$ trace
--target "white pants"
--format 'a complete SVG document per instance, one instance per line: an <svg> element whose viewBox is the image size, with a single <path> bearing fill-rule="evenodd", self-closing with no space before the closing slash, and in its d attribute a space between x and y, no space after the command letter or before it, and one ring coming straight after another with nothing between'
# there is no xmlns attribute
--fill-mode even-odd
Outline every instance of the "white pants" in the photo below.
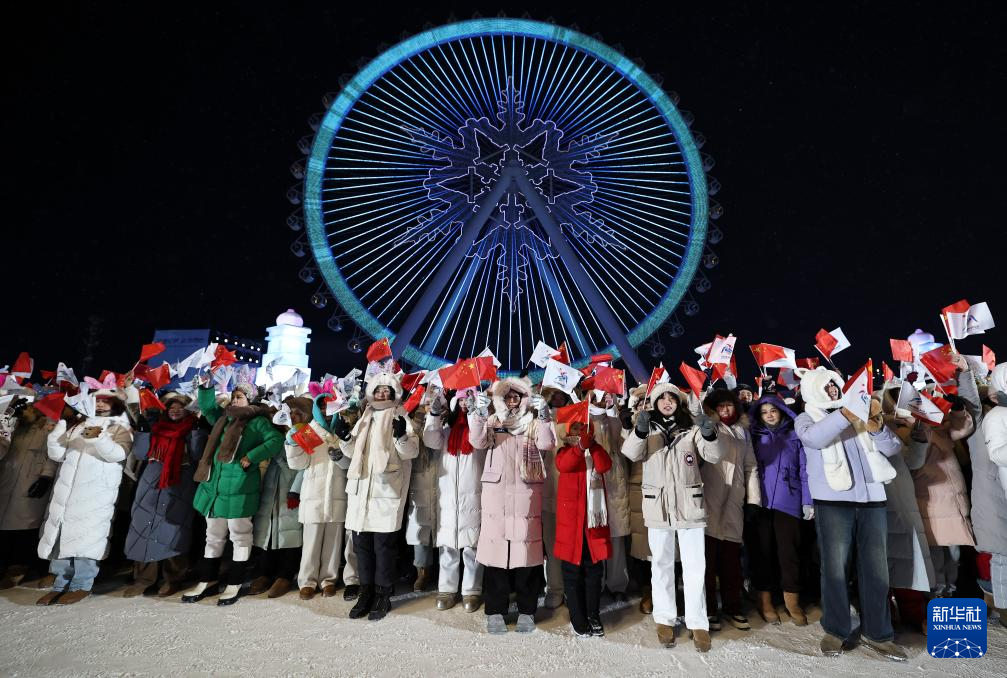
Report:
<svg viewBox="0 0 1007 678"><path fill-rule="evenodd" d="M606 561L605 572L605 588L612 593L625 593L628 586L629 580L625 537L616 537L611 540L612 556Z"/></svg>
<svg viewBox="0 0 1007 678"><path fill-rule="evenodd" d="M353 531L345 530L345 540L344 555L346 562L343 571L343 583L348 586L360 584L359 577L357 573L356 560L356 556L353 544Z"/></svg>
<svg viewBox="0 0 1007 678"><path fill-rule="evenodd" d="M454 593L458 591L460 575L462 579L462 596L480 595L482 591L482 576L483 566L476 561L476 548L468 548L458 549L445 546L440 547L438 591L442 593ZM462 564L465 572L461 575Z"/></svg>
<svg viewBox="0 0 1007 678"><path fill-rule="evenodd" d="M344 523L308 523L303 525L303 547L297 581L300 588L316 588L336 583L342 554Z"/></svg>
<svg viewBox="0 0 1007 678"><path fill-rule="evenodd" d="M546 592L562 594L564 590L562 572L561 561L553 555L555 543L556 521L556 516L555 512L542 511L541 516L546 558L544 563L546 582Z"/></svg>
<svg viewBox="0 0 1007 678"><path fill-rule="evenodd" d="M652 556L652 585L653 617L656 623L673 626L678 616L676 597L675 564L675 538L677 533L683 572L683 581L685 608L685 623L687 628L709 630L705 596L705 528L663 529L648 528L648 540Z"/></svg>
<svg viewBox="0 0 1007 678"><path fill-rule="evenodd" d="M207 518L206 544L203 557L210 558L219 558L223 555L228 537L232 543L233 547L232 562L243 562L249 559L253 542L253 526L251 517L234 519L214 518Z"/></svg>
<svg viewBox="0 0 1007 678"><path fill-rule="evenodd" d="M992 590L995 607L1002 609L1007 608L1007 555L992 553L990 565Z"/></svg>

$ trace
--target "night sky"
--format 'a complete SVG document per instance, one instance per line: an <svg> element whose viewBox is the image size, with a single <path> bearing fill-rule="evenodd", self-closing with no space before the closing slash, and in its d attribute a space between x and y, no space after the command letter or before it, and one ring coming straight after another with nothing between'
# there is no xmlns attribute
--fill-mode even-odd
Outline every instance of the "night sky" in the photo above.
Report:
<svg viewBox="0 0 1007 678"><path fill-rule="evenodd" d="M335 335L324 326L332 310L310 307L311 286L300 283L286 218L295 208L285 199L299 138L312 133L306 119L322 109L321 97L380 50L427 25L471 17L472 9L426 2L405 10L387 3L244 3L234 4L103 3L23 8L4 20L7 223L7 322L0 336L0 367L27 349L45 370L62 361L79 367L91 316L101 320L93 369L127 370L155 328L216 327L257 338L287 306L297 309L314 329L312 366L339 373L363 360L345 350L350 330ZM1007 326L1003 219L1004 107L1007 63L1003 5L842 3L828 14L815 2L785 8L782 3L610 3L609 9L576 10L555 4L529 13L620 44L682 97L717 164L711 173L724 185L717 199L725 208L719 266L708 273L714 288L697 298L702 308L679 341L665 335L666 364L676 364L717 332L738 334L742 345L764 341L796 348L799 356L812 355L815 331L841 325L854 345L836 361L851 373L869 356L890 361L887 340L923 327L939 336L938 309L961 298L989 302L995 316ZM480 5L483 15L522 16L529 4ZM984 340L974 337L960 343L963 352L978 353ZM1007 356L1000 329L984 341ZM755 364L744 350L742 377L754 375Z"/></svg>

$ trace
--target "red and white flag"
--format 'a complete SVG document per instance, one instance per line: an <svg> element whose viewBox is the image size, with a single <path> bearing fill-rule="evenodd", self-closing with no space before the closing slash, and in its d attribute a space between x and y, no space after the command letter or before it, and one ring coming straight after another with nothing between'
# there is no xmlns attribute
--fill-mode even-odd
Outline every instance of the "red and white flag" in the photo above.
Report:
<svg viewBox="0 0 1007 678"><path fill-rule="evenodd" d="M870 414L871 395L873 383L873 367L872 360L868 360L866 364L847 381L843 389L845 396L844 406L864 422L868 421Z"/></svg>
<svg viewBox="0 0 1007 678"><path fill-rule="evenodd" d="M983 302L971 306L967 300L963 299L942 309L941 316L950 339L963 339L970 335L983 334L987 330L995 328L995 324L987 303Z"/></svg>
<svg viewBox="0 0 1007 678"><path fill-rule="evenodd" d="M541 341L538 341L529 361L530 363L535 365L540 368L545 368L548 360L559 354L558 350L553 348Z"/></svg>
<svg viewBox="0 0 1007 678"><path fill-rule="evenodd" d="M940 424L943 420L945 412L932 400L924 394L920 392L908 381L903 381L896 407L909 410L915 418L936 426Z"/></svg>
<svg viewBox="0 0 1007 678"><path fill-rule="evenodd" d="M893 383L895 378L894 372L887 363L883 361L882 364L883 376L884 384L887 385Z"/></svg>
<svg viewBox="0 0 1007 678"><path fill-rule="evenodd" d="M648 397L655 386L660 383L664 383L669 381L669 377L665 368L662 362L659 366L653 369L650 379L649 379L646 391Z"/></svg>
<svg viewBox="0 0 1007 678"><path fill-rule="evenodd" d="M680 367L680 371L687 383L691 391L699 397L702 392L707 377L706 373L690 366L682 360Z"/></svg>
<svg viewBox="0 0 1007 678"><path fill-rule="evenodd" d="M546 364L542 382L542 387L553 387L565 393L570 394L584 376L581 371L569 365L554 359L548 359Z"/></svg>
<svg viewBox="0 0 1007 678"><path fill-rule="evenodd" d="M717 335L714 341L711 343L709 352L705 357L705 361L710 365L730 365L732 359L734 355L734 349L737 338L730 334L726 337Z"/></svg>
<svg viewBox="0 0 1007 678"><path fill-rule="evenodd" d="M754 345L751 345L750 348L757 364L762 368L769 367L783 367L792 369L796 369L795 350L780 346L764 343Z"/></svg>
<svg viewBox="0 0 1007 678"><path fill-rule="evenodd" d="M785 388L792 390L796 389L800 384L800 378L796 376L794 369L788 368L781 368L777 377L776 383Z"/></svg>

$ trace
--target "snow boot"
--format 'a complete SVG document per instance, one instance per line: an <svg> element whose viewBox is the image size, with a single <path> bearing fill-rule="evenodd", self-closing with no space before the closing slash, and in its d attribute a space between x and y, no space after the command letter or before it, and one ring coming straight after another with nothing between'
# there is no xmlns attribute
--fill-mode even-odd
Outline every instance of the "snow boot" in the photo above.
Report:
<svg viewBox="0 0 1007 678"><path fill-rule="evenodd" d="M711 615L713 616L708 616L709 630L712 631L720 631L722 627L721 624L720 617L716 615Z"/></svg>
<svg viewBox="0 0 1007 678"><path fill-rule="evenodd" d="M356 600L359 596L361 587L357 584L350 584L345 587L343 595L343 599L347 602Z"/></svg>
<svg viewBox="0 0 1007 678"><path fill-rule="evenodd" d="M788 613L791 617L796 626L804 626L808 624L807 617L799 602L799 594L795 592L788 592L784 591L784 597L785 605Z"/></svg>
<svg viewBox="0 0 1007 678"><path fill-rule="evenodd" d="M354 619L358 619L367 616L370 612L374 603L375 593L373 585L360 585L359 589L359 593L356 599L356 603L349 613L349 618Z"/></svg>
<svg viewBox="0 0 1007 678"><path fill-rule="evenodd" d="M368 621L377 621L383 619L390 611L392 607L390 598L393 592L393 587L389 586L384 587L380 586L375 586L376 595L372 609L368 616Z"/></svg>
<svg viewBox="0 0 1007 678"><path fill-rule="evenodd" d="M204 558L200 564L199 569L199 575L200 581L193 587L183 592L180 602L187 603L196 603L209 596L216 594L219 590L218 581L221 558Z"/></svg>
<svg viewBox="0 0 1007 678"><path fill-rule="evenodd" d="M675 626L667 625L657 623L657 636L660 644L667 648L672 648L676 646L675 633Z"/></svg>
<svg viewBox="0 0 1007 678"><path fill-rule="evenodd" d="M826 633L821 640L820 647L824 656L832 657L836 657L840 655L844 648L844 641L836 636Z"/></svg>
<svg viewBox="0 0 1007 678"><path fill-rule="evenodd" d="M707 630L695 629L692 633L695 649L699 652L703 653L708 652L711 648L712 644L709 632Z"/></svg>
<svg viewBox="0 0 1007 678"><path fill-rule="evenodd" d="M413 592L421 592L425 590L429 579L430 573L429 568L423 567L419 567L417 570L417 575L413 585Z"/></svg>
<svg viewBox="0 0 1007 678"><path fill-rule="evenodd" d="M759 591L759 610L760 614L766 623L778 626L781 622L773 603L771 591Z"/></svg>
<svg viewBox="0 0 1007 678"><path fill-rule="evenodd" d="M640 613L648 615L653 613L653 605L651 589L648 587L643 592L639 607Z"/></svg>
<svg viewBox="0 0 1007 678"><path fill-rule="evenodd" d="M752 630L747 616L740 614L727 615L728 622L735 628L739 630L747 631ZM710 630L713 630L712 625Z"/></svg>
<svg viewBox="0 0 1007 678"><path fill-rule="evenodd" d="M217 606L227 606L232 605L238 601L244 581L247 568L247 561L236 561L231 563L230 567L227 573L227 585L217 601Z"/></svg>
<svg viewBox="0 0 1007 678"><path fill-rule="evenodd" d="M588 616L588 623L591 628L591 635L598 637L605 637L605 631L598 612Z"/></svg>

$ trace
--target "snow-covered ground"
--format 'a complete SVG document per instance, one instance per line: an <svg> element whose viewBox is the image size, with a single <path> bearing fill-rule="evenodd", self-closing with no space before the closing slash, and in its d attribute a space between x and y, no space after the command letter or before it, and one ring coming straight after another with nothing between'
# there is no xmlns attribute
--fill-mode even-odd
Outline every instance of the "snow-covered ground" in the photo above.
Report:
<svg viewBox="0 0 1007 678"><path fill-rule="evenodd" d="M941 660L928 657L923 635L901 633L896 639L908 649L911 660L903 664L887 661L860 647L832 660L819 655L819 611L813 610L813 623L803 629L788 623L775 627L765 625L753 614L751 632L729 629L713 634L713 649L706 655L697 654L688 638L680 638L677 648L667 650L658 645L653 620L638 613L635 602L608 605L603 615L607 638L578 639L571 634L564 608L554 613L540 609L538 630L530 635L487 636L483 611L467 615L459 606L447 612L434 610L434 593L401 595L396 599L392 615L380 622L352 621L346 615L351 605L340 597L301 602L294 592L281 599L244 598L230 608L217 608L212 598L195 605L153 598L122 599L121 588L104 587L103 592L73 606L40 608L33 605L42 592L26 586L0 592L0 676L76 675L295 675L512 676L549 674L553 676L633 676L666 675L793 678L816 676L1007 676L1007 633L998 627L990 629L988 656L975 660Z"/></svg>

